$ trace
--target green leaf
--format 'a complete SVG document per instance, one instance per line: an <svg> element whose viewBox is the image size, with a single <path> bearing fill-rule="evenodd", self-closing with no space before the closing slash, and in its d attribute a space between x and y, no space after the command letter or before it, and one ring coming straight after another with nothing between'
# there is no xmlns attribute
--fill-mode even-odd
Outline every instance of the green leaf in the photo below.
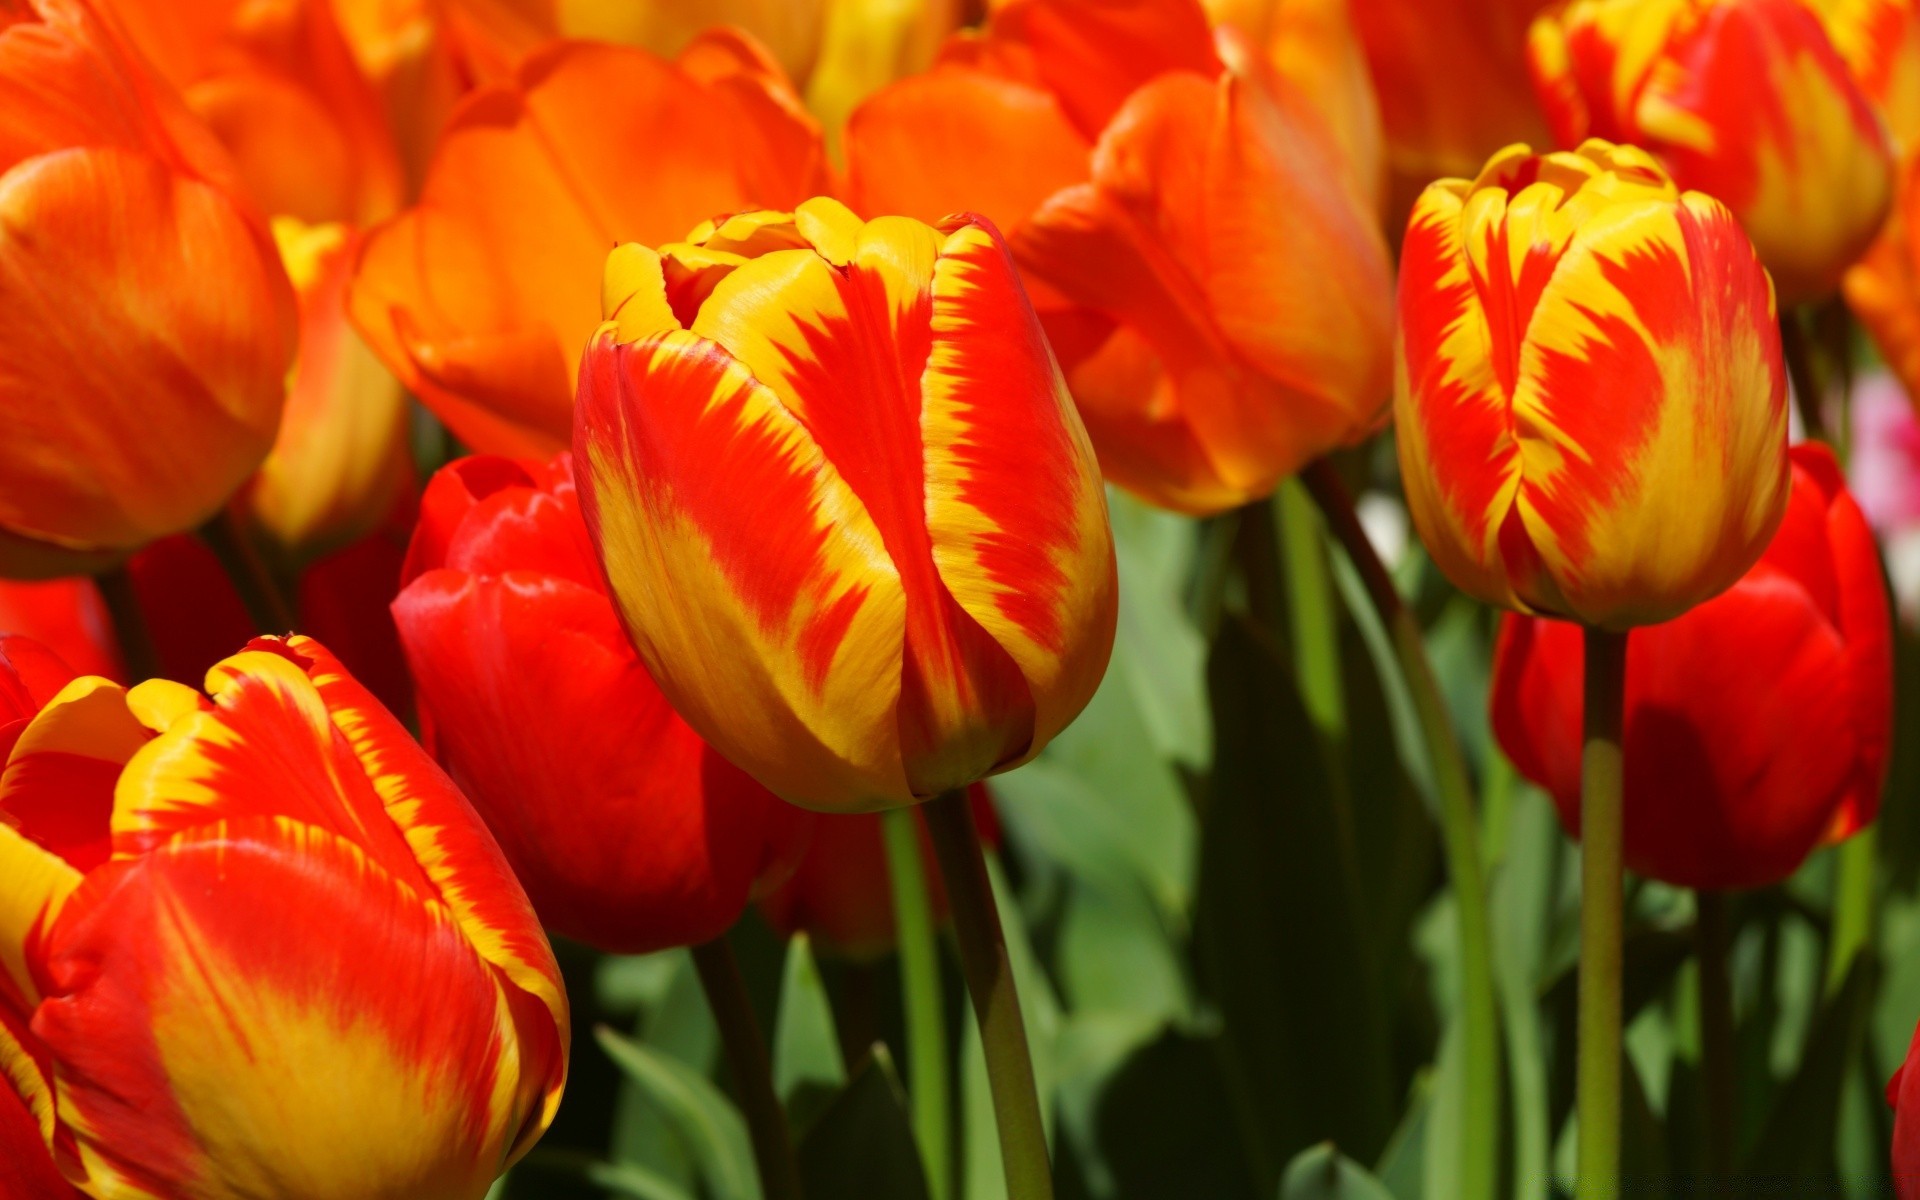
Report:
<svg viewBox="0 0 1920 1200"><path fill-rule="evenodd" d="M1384 1004L1367 944L1362 891L1350 832L1338 819L1324 755L1289 672L1264 640L1243 619L1228 617L1215 644L1210 672L1218 741L1203 833L1200 913L1195 932L1207 988L1223 1018L1228 1064L1257 1131L1261 1189L1273 1188L1288 1157L1313 1142L1330 1139L1368 1156L1379 1153L1394 1125L1394 1096Z"/></svg>
<svg viewBox="0 0 1920 1200"><path fill-rule="evenodd" d="M798 1149L803 1190L808 1200L927 1200L929 1191L897 1074L884 1043L875 1043L874 1050L818 1118Z"/></svg>
<svg viewBox="0 0 1920 1200"><path fill-rule="evenodd" d="M1873 952L1869 951L1857 956L1842 985L1821 1008L1803 1051L1798 1069L1779 1091L1744 1167L1756 1176L1823 1184L1835 1178L1836 1138L1843 1090L1864 1044L1868 1015L1879 971Z"/></svg>
<svg viewBox="0 0 1920 1200"><path fill-rule="evenodd" d="M626 1163L603 1163L590 1165L585 1171L589 1180L600 1187L635 1200L696 1200L694 1194L672 1180L634 1164Z"/></svg>
<svg viewBox="0 0 1920 1200"><path fill-rule="evenodd" d="M787 951L776 1026L774 1031L772 1065L774 1085L796 1129L806 1129L820 1102L846 1084L847 1077L827 993L804 931L791 937Z"/></svg>
<svg viewBox="0 0 1920 1200"><path fill-rule="evenodd" d="M610 1058L660 1107L691 1148L702 1179L717 1200L760 1200L761 1190L754 1171L751 1145L744 1121L732 1104L708 1079L682 1063L600 1025L594 1035Z"/></svg>
<svg viewBox="0 0 1920 1200"><path fill-rule="evenodd" d="M711 1072L718 1055L718 1033L687 950L679 949L648 957L666 964L667 980L663 991L645 1013L639 1027L643 1041L656 1052L679 1061L703 1076ZM683 1189L693 1189L697 1167L693 1150L662 1108L631 1078L623 1078L615 1106L609 1156L616 1162L634 1164L670 1180Z"/></svg>
<svg viewBox="0 0 1920 1200"><path fill-rule="evenodd" d="M1280 1200L1392 1200L1392 1196L1383 1185L1363 1168L1340 1155L1331 1143L1322 1143L1299 1153L1287 1167L1283 1175L1279 1191Z"/></svg>

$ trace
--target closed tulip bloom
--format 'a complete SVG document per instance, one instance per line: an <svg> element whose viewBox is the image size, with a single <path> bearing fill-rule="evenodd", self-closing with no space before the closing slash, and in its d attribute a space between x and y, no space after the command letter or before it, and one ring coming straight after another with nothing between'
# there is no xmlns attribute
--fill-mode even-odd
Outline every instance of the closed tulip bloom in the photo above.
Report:
<svg viewBox="0 0 1920 1200"><path fill-rule="evenodd" d="M1786 879L1824 837L1847 836L1876 816L1890 747L1893 634L1873 534L1825 447L1805 443L1793 449L1793 491L1786 515L1767 553L1733 588L1670 622L1636 631L1629 643L1624 721L1625 864L1638 873L1679 886L1715 889L1762 887ZM1570 623L1509 614L1496 649L1491 706L1494 732L1521 773L1550 791L1570 834L1579 831L1582 686L1581 631Z"/></svg>
<svg viewBox="0 0 1920 1200"><path fill-rule="evenodd" d="M143 54L230 151L249 195L262 211L307 221L363 223L387 217L399 207L405 193L401 164L378 97L360 71L335 19L332 0L103 0Z"/></svg>
<svg viewBox="0 0 1920 1200"><path fill-rule="evenodd" d="M470 446L477 451L543 457L567 446L578 357L599 322L599 270L609 247L625 241L666 242L712 214L761 205L792 205L818 189L824 165L817 126L803 112L778 66L741 34L715 30L671 62L637 49L573 42L553 44L524 59L509 80L477 91L464 101L442 138L418 205L367 235L350 300L350 315L384 362Z"/></svg>
<svg viewBox="0 0 1920 1200"><path fill-rule="evenodd" d="M161 679L128 689L88 676L64 686L18 736L0 786L0 1062L69 1176L92 1196L477 1199L547 1128L564 1086L568 1012L559 973L522 892L468 804L397 723L317 642L259 638L209 672L207 694Z"/></svg>
<svg viewBox="0 0 1920 1200"><path fill-rule="evenodd" d="M429 486L393 611L417 685L424 739L492 829L547 927L612 952L645 952L717 938L736 921L760 881L790 868L813 818L785 803L710 749L672 709L635 654L608 594L576 497L570 460L564 453L548 463L480 456L460 459L439 472Z"/></svg>
<svg viewBox="0 0 1920 1200"><path fill-rule="evenodd" d="M1440 180L1421 195L1402 252L1395 413L1400 461L1413 523L1438 565L1461 590L1490 603L1615 630L1667 620L1732 585L1763 552L1788 498L1785 386L1772 289L1747 237L1724 205L1700 193L1682 192L1645 152L1593 140L1575 151L1538 156L1514 146L1490 161L1476 181Z"/></svg>
<svg viewBox="0 0 1920 1200"><path fill-rule="evenodd" d="M1657 156L1679 185L1716 196L1737 213L1788 305L1829 295L1878 232L1891 196L1891 151L1884 128L1816 17L1802 0L1575 0L1542 15L1533 25L1528 58L1554 134L1568 147L1592 137L1637 144Z"/></svg>
<svg viewBox="0 0 1920 1200"><path fill-rule="evenodd" d="M622 246L607 260L607 314L583 361L575 456L588 523L629 634L667 699L710 744L785 799L823 811L860 811L914 803L1026 761L1081 711L1105 670L1116 622L1115 566L1102 489L1090 447L1000 237L984 219L958 216L934 228L899 216L862 223L837 202L816 198L793 213L740 214L658 251Z"/></svg>
<svg viewBox="0 0 1920 1200"><path fill-rule="evenodd" d="M300 300L300 341L279 433L265 461L235 501L245 525L290 572L363 536L381 524L411 490L414 478L405 391L347 321L345 303L358 241L352 230L337 223L311 226L290 217L278 217L272 226Z"/></svg>
<svg viewBox="0 0 1920 1200"><path fill-rule="evenodd" d="M784 937L805 932L817 953L863 963L891 954L897 945L896 913L891 872L880 814L826 814L815 821L812 835L790 878L764 896L758 907L769 924ZM923 821L917 811L914 816L933 919L937 926L948 920L948 900ZM998 824L986 785L978 782L968 789L968 799L984 842L998 843Z"/></svg>
<svg viewBox="0 0 1920 1200"><path fill-rule="evenodd" d="M211 516L258 463L273 440L294 336L294 301L266 227L234 198L231 167L215 142L146 71L119 38L83 0L33 0L0 13L0 168L8 177L0 250L0 405L7 433L0 441L0 575L34 577L98 569L157 537L196 526Z"/></svg>
<svg viewBox="0 0 1920 1200"><path fill-rule="evenodd" d="M94 580L81 575L42 581L0 580L0 635L21 635L54 650L77 673L124 679L123 670L110 613Z"/></svg>

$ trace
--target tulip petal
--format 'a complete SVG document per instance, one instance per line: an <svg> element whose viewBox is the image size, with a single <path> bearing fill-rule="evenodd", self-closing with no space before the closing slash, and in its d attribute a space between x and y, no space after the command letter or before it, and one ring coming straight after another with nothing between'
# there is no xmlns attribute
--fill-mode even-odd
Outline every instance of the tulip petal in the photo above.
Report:
<svg viewBox="0 0 1920 1200"><path fill-rule="evenodd" d="M1210 78L1221 70L1205 12L1195 0L1020 0L995 15L988 37L1019 42L1030 48L1040 78L1055 95L1084 137L1095 139L1130 95L1152 78L1170 72L1192 72Z"/></svg>
<svg viewBox="0 0 1920 1200"><path fill-rule="evenodd" d="M0 528L74 549L129 548L209 518L259 462L272 442L296 334L293 296L265 234L222 191L175 173L157 159L121 150L95 149L47 153L0 175L0 305L9 315L0 328L0 404L10 416L6 438L0 440Z"/></svg>
<svg viewBox="0 0 1920 1200"><path fill-rule="evenodd" d="M777 793L830 809L868 809L911 796L902 771L897 701L901 691L906 602L900 577L866 506L782 399L715 343L681 330L629 345L615 344L610 325L596 338L583 372L575 451L585 512L637 646L681 715L708 741ZM776 696L778 708L742 706L748 696ZM669 659L685 668L669 674L656 668ZM755 261L779 266L789 250ZM780 747L778 759L757 752L754 747ZM653 639L672 643L670 657Z"/></svg>
<svg viewBox="0 0 1920 1200"><path fill-rule="evenodd" d="M972 221L950 231L935 265L932 286L932 345L921 383L923 407L920 419L926 462L926 523L939 575L954 599L1014 659L1038 701L1031 746L1043 746L1080 712L1103 677L1118 609L1113 553L1096 461L1004 245L992 227Z"/></svg>
<svg viewBox="0 0 1920 1200"><path fill-rule="evenodd" d="M151 736L128 711L125 689L99 677L82 677L61 690L21 734L0 777L0 816L34 843L82 873L105 861L110 850L109 827L115 786L124 765L139 752Z"/></svg>
<svg viewBox="0 0 1920 1200"><path fill-rule="evenodd" d="M450 911L391 877L348 841L286 818L246 817L189 829L139 858L116 862L89 879L68 909L47 967L51 986L32 1023L55 1062L59 1108L96 1194L119 1196L274 1196L297 1200L418 1197L470 1200L505 1166L506 1148L538 1113L541 1078L524 1079L534 1048L500 1036L512 1023L500 978L475 953Z"/></svg>
<svg viewBox="0 0 1920 1200"><path fill-rule="evenodd" d="M9 989L30 1003L39 997L39 987L30 965L37 947L71 895L84 879L81 873L57 855L41 847L11 825L0 820L0 1003Z"/></svg>

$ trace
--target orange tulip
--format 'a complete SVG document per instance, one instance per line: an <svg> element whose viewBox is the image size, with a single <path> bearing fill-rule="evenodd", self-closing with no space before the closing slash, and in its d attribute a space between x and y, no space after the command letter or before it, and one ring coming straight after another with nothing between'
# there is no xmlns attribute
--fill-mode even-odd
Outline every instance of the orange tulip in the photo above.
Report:
<svg viewBox="0 0 1920 1200"><path fill-rule="evenodd" d="M766 54L738 34L717 31L700 39L672 63L638 50L582 43L557 43L523 61L511 81L482 89L464 101L445 134L419 205L367 235L350 298L350 315L377 353L471 448L488 452L543 457L565 446L570 435L573 382L581 351L598 323L600 267L609 247L622 241L665 242L710 215L765 204L792 205L818 187L824 165L817 131Z"/></svg>
<svg viewBox="0 0 1920 1200"><path fill-rule="evenodd" d="M1590 136L1637 144L1655 154L1681 187L1714 194L1737 214L1772 275L1784 304L1796 304L1826 297L1874 238L1887 211L1891 188L1891 153L1885 130L1815 16L1801 0L1574 0L1535 21L1528 51L1537 86L1557 138L1568 147Z"/></svg>
<svg viewBox="0 0 1920 1200"><path fill-rule="evenodd" d="M299 295L300 345L277 438L264 464L235 500L246 524L291 571L368 533L386 519L411 488L413 474L405 391L349 324L344 306L359 239L340 224L309 226L285 216L272 223L284 263Z"/></svg>
<svg viewBox="0 0 1920 1200"><path fill-rule="evenodd" d="M317 642L259 638L209 672L206 694L163 679L126 689L94 676L68 682L16 736L0 785L0 1079L24 1101L64 1170L91 1195L146 1199L478 1198L548 1127L564 1086L569 1009L557 968L520 887L466 801L387 712Z"/></svg>
<svg viewBox="0 0 1920 1200"><path fill-rule="evenodd" d="M0 13L0 169L9 172L5 214L0 230L0 407L7 433L0 441L0 575L43 576L98 568L159 536L198 525L212 515L267 452L275 432L294 335L294 300L265 227L234 199L232 167L215 142L146 71L84 0L33 0Z"/></svg>
<svg viewBox="0 0 1920 1200"><path fill-rule="evenodd" d="M1353 16L1378 97L1392 181L1391 228L1398 229L1420 190L1437 177L1470 175L1502 145L1545 142L1548 131L1528 78L1525 53L1529 22L1551 0L1352 0Z"/></svg>
<svg viewBox="0 0 1920 1200"><path fill-rule="evenodd" d="M1396 408L1400 462L1413 522L1438 565L1461 590L1490 603L1614 630L1667 620L1728 588L1760 557L1781 518L1789 491L1785 386L1772 289L1752 247L1725 204L1699 193L1684 192L1642 151L1593 140L1576 151L1537 156L1517 146L1491 160L1476 181L1443 180L1427 188L1415 210L1402 254Z"/></svg>
<svg viewBox="0 0 1920 1200"><path fill-rule="evenodd" d="M838 202L815 198L793 213L742 214L659 250L622 246L607 260L606 313L583 362L575 453L582 503L615 600L643 661L677 712L716 749L784 799L826 812L908 805L1019 764L1036 753L1086 705L1107 665L1117 613L1113 550L1093 455L1000 237L980 218L955 217L936 228L895 216L863 224Z"/></svg>
<svg viewBox="0 0 1920 1200"><path fill-rule="evenodd" d="M357 66L335 20L330 0L101 0L117 16L133 42L231 151L248 191L264 212L294 216L309 222L344 221L360 224L390 215L404 198L400 163L379 101Z"/></svg>
<svg viewBox="0 0 1920 1200"><path fill-rule="evenodd" d="M882 91L857 112L848 129L849 190L856 208L931 218L958 207L978 211L1006 226L1108 477L1158 504L1196 513L1216 511L1267 494L1279 478L1330 449L1365 436L1380 422L1389 391L1391 272L1375 217L1376 191L1325 113L1238 35L1222 29L1217 42L1195 0L1095 4L1085 0L1023 0L998 13L984 38L956 40L934 72Z"/></svg>

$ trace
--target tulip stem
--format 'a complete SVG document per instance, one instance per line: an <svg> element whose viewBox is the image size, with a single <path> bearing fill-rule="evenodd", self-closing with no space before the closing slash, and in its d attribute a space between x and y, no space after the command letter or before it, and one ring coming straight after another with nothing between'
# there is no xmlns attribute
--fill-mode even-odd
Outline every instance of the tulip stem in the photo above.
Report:
<svg viewBox="0 0 1920 1200"><path fill-rule="evenodd" d="M1870 940L1874 906L1877 826L1867 825L1843 842L1836 850L1837 864L1829 950L1824 989L1827 996L1833 995L1843 983L1855 957Z"/></svg>
<svg viewBox="0 0 1920 1200"><path fill-rule="evenodd" d="M1330 462L1322 458L1304 469L1300 476L1361 579L1378 616L1388 632L1424 736L1438 794L1443 845L1455 903L1461 969L1459 1006L1465 1102L1459 1122L1461 1154L1455 1195L1465 1200L1485 1200L1495 1195L1499 1173L1501 1052L1493 971L1489 911L1472 787L1466 763L1427 654L1423 634L1366 534L1347 489Z"/></svg>
<svg viewBox="0 0 1920 1200"><path fill-rule="evenodd" d="M1707 1162L1710 1183L1725 1186L1731 1182L1735 1157L1736 1074L1734 1009L1729 962L1731 936L1728 899L1723 892L1701 890L1696 892L1695 945L1699 976L1698 992L1702 1074L1704 1089Z"/></svg>
<svg viewBox="0 0 1920 1200"><path fill-rule="evenodd" d="M124 564L96 576L96 583L108 611L128 682L135 683L160 675L160 667L157 653L129 571Z"/></svg>
<svg viewBox="0 0 1920 1200"><path fill-rule="evenodd" d="M1053 1190L1047 1145L1036 1083L1010 959L972 811L963 789L944 792L925 805L926 822L946 888L964 974L981 1036L1010 1200L1051 1200Z"/></svg>
<svg viewBox="0 0 1920 1200"><path fill-rule="evenodd" d="M748 1129L765 1200L798 1200L803 1194L785 1112L774 1090L768 1050L747 994L736 957L724 936L692 947L690 952L719 1033Z"/></svg>
<svg viewBox="0 0 1920 1200"><path fill-rule="evenodd" d="M912 1123L925 1169L930 1200L946 1200L951 1188L949 1072L941 974L932 910L915 816L911 808L886 811L882 820L893 899L905 1016Z"/></svg>
<svg viewBox="0 0 1920 1200"><path fill-rule="evenodd" d="M1614 1200L1620 1191L1622 922L1623 914L1623 757L1621 740L1626 666L1627 634L1587 627L1584 644L1584 742L1582 760L1581 822L1582 868L1580 957L1579 963L1577 1095L1578 1113L1577 1200Z"/></svg>
<svg viewBox="0 0 1920 1200"><path fill-rule="evenodd" d="M293 608L279 583L236 517L233 509L229 508L201 527L200 535L216 557L241 599L259 633L269 635L284 635L294 631L298 624Z"/></svg>
<svg viewBox="0 0 1920 1200"><path fill-rule="evenodd" d="M1820 389L1814 364L1811 344L1806 335L1797 309L1781 309L1778 320L1783 357L1798 410L1802 419L1803 437L1830 443Z"/></svg>

